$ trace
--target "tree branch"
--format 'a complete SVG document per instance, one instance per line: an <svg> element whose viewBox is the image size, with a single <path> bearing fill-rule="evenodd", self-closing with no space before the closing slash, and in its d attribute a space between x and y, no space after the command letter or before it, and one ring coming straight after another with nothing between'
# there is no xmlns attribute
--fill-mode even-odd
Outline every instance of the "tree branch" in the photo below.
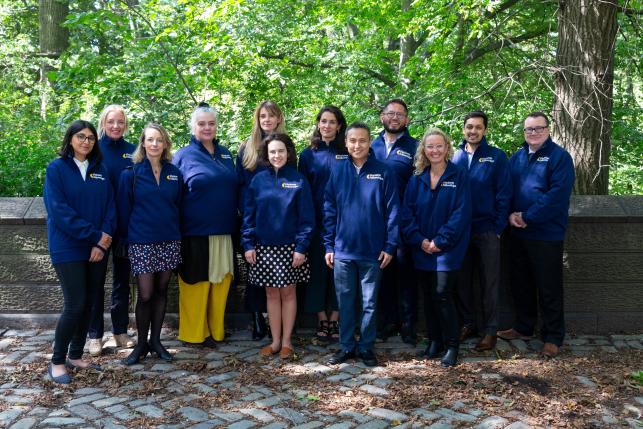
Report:
<svg viewBox="0 0 643 429"><path fill-rule="evenodd" d="M501 49L507 45L511 45L526 41L543 35L547 33L548 28L540 28L540 29L517 36L509 38L505 38L488 43L486 46L479 48L472 48L466 53L463 64L466 65L470 64L479 58L491 52Z"/></svg>

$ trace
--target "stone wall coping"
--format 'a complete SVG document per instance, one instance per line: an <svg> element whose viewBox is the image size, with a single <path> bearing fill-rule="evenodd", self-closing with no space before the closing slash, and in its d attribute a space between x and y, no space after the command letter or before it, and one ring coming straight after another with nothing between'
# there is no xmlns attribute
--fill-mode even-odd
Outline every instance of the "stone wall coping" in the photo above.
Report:
<svg viewBox="0 0 643 429"><path fill-rule="evenodd" d="M571 197L570 211L570 222L616 222L620 223L635 222L643 222L643 195L614 196L598 195L575 195ZM46 223L47 214L42 197L0 197L0 225L11 225L42 224Z"/></svg>

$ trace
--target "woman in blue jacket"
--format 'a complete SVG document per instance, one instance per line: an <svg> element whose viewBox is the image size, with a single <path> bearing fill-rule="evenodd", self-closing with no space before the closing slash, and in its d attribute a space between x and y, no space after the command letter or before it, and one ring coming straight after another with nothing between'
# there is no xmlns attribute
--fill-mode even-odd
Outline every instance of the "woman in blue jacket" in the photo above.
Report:
<svg viewBox="0 0 643 429"><path fill-rule="evenodd" d="M271 133L285 133L285 119L282 111L276 103L267 100L260 103L256 108L253 114L252 132L250 138L241 145L237 154L236 163L236 170L239 183L239 210L242 220L244 215L247 190L254 176L266 168L260 159L260 149L264 138ZM253 325L252 340L262 340L268 334L263 314L266 310L266 296L262 288L247 282L245 290L245 304L248 311L252 314Z"/></svg>
<svg viewBox="0 0 643 429"><path fill-rule="evenodd" d="M315 208L316 224L311 240L310 254L311 280L305 296L305 310L310 313L316 313L318 318L318 325L316 336L318 340L336 342L339 338L339 327L338 323L339 313L332 272L325 262L325 250L321 236L323 232L323 215L324 193L326 185L330 176L331 166L348 158L345 145L345 133L347 125L346 119L340 109L331 105L323 107L316 116L316 123L309 147L303 150L300 156L298 168L310 184Z"/></svg>
<svg viewBox="0 0 643 429"><path fill-rule="evenodd" d="M266 356L277 354L284 359L290 358L294 353L291 337L297 311L296 284L309 279L309 268L305 254L309 246L315 219L311 192L307 181L296 169L297 158L293 142L287 134L271 134L264 139L260 153L260 160L269 165L267 169L256 174L247 190L242 231L242 242L245 258L250 265L249 280L254 286L266 288L267 306L273 343L261 349L260 354Z"/></svg>
<svg viewBox="0 0 643 429"><path fill-rule="evenodd" d="M173 358L160 342L160 334L166 310L168 284L173 270L179 265L181 258L180 210L182 194L182 177L178 168L171 163L171 141L165 129L158 124L150 123L145 126L137 148L133 155L133 167L126 169L120 176L118 196L119 239L128 242L128 253L132 268L132 273L137 277L138 295L135 311L138 335L137 345L124 361L126 365L136 364L151 351L156 353L160 359L169 361Z"/></svg>
<svg viewBox="0 0 643 429"><path fill-rule="evenodd" d="M418 284L425 292L425 312L429 341L425 354L429 358L442 357L441 364L445 367L455 366L457 360L459 341L459 324L453 296L457 275L465 255L470 235L471 219L471 207L469 183L466 171L449 161L453 151L448 135L438 129L430 129L425 134L415 156L415 171L406 189L402 211L402 226L403 236L412 249L414 262L418 275Z"/></svg>
<svg viewBox="0 0 643 429"><path fill-rule="evenodd" d="M182 173L184 191L181 211L182 261L179 272L179 340L190 343L197 343L207 347L216 347L216 342L225 339L224 320L227 298L234 272L232 234L237 230L238 184L232 157L227 148L221 145L216 137L217 127L216 110L202 102L193 112L190 123L192 133L189 144L178 151L174 157L174 163Z"/></svg>
<svg viewBox="0 0 643 429"><path fill-rule="evenodd" d="M48 216L47 220L49 249L53 266L59 279L64 299L63 310L56 327L52 359L48 369L49 376L56 383L68 384L72 380L66 368L79 368L98 367L81 359L88 329L92 302L97 290L104 284L107 266L106 252L111 244L116 218L112 190L107 171L101 163L102 157L97 142L98 136L94 126L86 121L78 120L71 124L65 134L58 158L47 166L44 191L44 201Z"/></svg>

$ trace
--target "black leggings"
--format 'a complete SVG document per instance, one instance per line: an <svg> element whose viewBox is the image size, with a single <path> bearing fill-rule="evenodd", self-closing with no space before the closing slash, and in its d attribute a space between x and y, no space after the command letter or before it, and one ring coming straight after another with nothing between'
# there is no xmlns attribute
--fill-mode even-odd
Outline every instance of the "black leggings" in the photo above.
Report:
<svg viewBox="0 0 643 429"><path fill-rule="evenodd" d="M417 270L419 288L424 290L424 309L429 340L438 342L443 344L449 348L459 346L459 324L457 311L455 305L453 296L457 280L457 271L431 271Z"/></svg>
<svg viewBox="0 0 643 429"><path fill-rule="evenodd" d="M63 310L56 327L52 359L53 364L60 365L65 363L67 356L72 360L80 359L82 356L90 320L90 313L95 294L99 287L104 286L108 258L104 257L100 262L94 262L84 261L54 264L54 267L60 282L64 300Z"/></svg>
<svg viewBox="0 0 643 429"><path fill-rule="evenodd" d="M135 313L136 319L139 345L147 340L151 325L150 343L159 344L161 330L166 310L167 298L167 288L172 273L171 269L166 271L153 273L145 273L137 275L138 295Z"/></svg>

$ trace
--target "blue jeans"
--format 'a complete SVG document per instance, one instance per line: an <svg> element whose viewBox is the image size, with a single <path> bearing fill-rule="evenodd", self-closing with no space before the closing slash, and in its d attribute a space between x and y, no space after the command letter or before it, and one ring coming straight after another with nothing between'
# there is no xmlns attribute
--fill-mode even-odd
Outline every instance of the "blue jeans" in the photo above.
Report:
<svg viewBox="0 0 643 429"><path fill-rule="evenodd" d="M340 342L342 350L350 352L356 349L361 352L373 350L376 336L376 320L375 316L377 305L377 297L382 271L379 267L380 262L376 260L348 260L335 258L334 263L334 275L335 287L339 309L339 320ZM355 341L354 333L357 321L355 312L357 297L361 297L360 342Z"/></svg>

